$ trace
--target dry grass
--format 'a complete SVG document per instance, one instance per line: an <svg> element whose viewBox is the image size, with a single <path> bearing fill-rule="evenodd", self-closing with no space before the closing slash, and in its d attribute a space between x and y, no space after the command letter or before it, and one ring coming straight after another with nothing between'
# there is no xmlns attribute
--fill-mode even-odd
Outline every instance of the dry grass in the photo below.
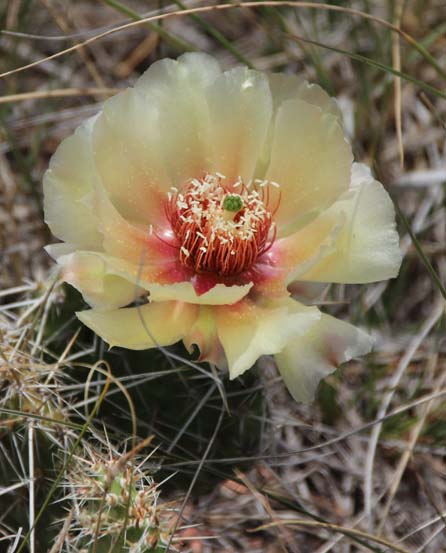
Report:
<svg viewBox="0 0 446 553"><path fill-rule="evenodd" d="M344 11L334 11L321 4L316 7L265 6L206 11L139 24L90 42L52 60L39 61L138 17L179 10L178 4L140 0L111 1L11 0L0 5L0 73L40 61L33 67L0 79L0 246L1 250L0 335L0 551L40 553L77 550L76 537L87 535L79 505L89 505L93 483L81 498L73 486L99 460L110 467L126 451L126 475L135 470L137 485L156 503L159 542L192 553L239 552L353 553L357 551L431 553L446 551L446 354L444 307L446 264L446 124L445 76L446 6L439 0L337 2ZM106 97L131 83L156 58L178 55L187 47L211 52L228 66L244 60L258 69L293 71L319 83L338 97L357 158L372 165L401 210L399 222L405 258L399 278L393 281L366 286L331 286L321 298L326 310L367 329L378 339L375 353L362 362L351 362L321 386L315 403L307 408L292 402L268 359L238 384L183 359L183 350L136 354L122 352L106 353L103 345L76 322L72 313L82 300L53 276L50 261L41 248L52 239L43 222L41 177L57 144L88 116L96 112ZM113 479L98 487L109 517L114 499L108 497ZM82 546L93 552L95 536L104 534L103 521L95 519L96 527ZM402 29L403 36L378 19ZM189 0L187 8L205 5ZM143 441L153 433L153 444Z"/></svg>

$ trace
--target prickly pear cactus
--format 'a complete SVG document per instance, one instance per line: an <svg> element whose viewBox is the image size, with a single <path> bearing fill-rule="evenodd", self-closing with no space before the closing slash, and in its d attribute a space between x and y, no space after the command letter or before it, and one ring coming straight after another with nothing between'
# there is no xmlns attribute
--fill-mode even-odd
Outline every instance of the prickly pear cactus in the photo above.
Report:
<svg viewBox="0 0 446 553"><path fill-rule="evenodd" d="M89 452L90 459L78 459L77 464L69 474L66 485L71 492L69 498L73 504L71 528L68 539L75 549L87 553L107 553L113 551L136 553L160 553L166 550L173 524L173 510L158 504L159 491L153 480L130 462L123 462L117 455L112 458L99 457L96 452Z"/></svg>

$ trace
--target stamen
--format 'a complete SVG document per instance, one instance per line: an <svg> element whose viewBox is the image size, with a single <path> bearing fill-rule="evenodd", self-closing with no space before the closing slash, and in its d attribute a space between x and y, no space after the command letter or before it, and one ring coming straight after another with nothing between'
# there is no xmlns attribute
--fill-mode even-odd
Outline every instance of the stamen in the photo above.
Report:
<svg viewBox="0 0 446 553"><path fill-rule="evenodd" d="M270 185L276 187L277 183L272 184L268 181L259 179L245 183L240 176L234 183L222 183L222 179L229 180L219 173L206 175L202 178L188 180L180 191L172 189L168 194L166 205L166 214L179 244L179 255L182 263L198 272L210 272L223 276L232 276L244 272L255 263L256 259L271 247L276 237L276 228L272 218L278 207L280 200L280 194L270 194ZM271 196L276 197L275 205L271 206ZM237 194L231 191L237 187Z"/></svg>

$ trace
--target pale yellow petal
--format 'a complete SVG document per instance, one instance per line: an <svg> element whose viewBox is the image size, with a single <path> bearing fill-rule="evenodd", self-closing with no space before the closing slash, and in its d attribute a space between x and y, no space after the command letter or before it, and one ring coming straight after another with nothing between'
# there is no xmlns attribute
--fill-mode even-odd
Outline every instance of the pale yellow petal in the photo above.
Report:
<svg viewBox="0 0 446 553"><path fill-rule="evenodd" d="M316 84L311 84L302 78L292 74L278 73L273 73L268 76L274 106L276 109L285 101L295 99L300 99L319 107L324 111L332 114L341 121L342 115L336 100L328 95L326 91Z"/></svg>
<svg viewBox="0 0 446 553"><path fill-rule="evenodd" d="M329 284L325 283L312 282L308 281L299 281L297 280L288 286L288 290L294 299L306 305L314 305L321 301L325 293L329 287Z"/></svg>
<svg viewBox="0 0 446 553"><path fill-rule="evenodd" d="M61 275L63 279L81 292L86 302L94 308L104 310L114 309L128 305L143 294L148 294L141 287L136 284L136 273L137 268L125 267L121 260L114 260L105 255L94 252L78 251L58 258L58 263L62 269ZM121 266L119 271L118 266Z"/></svg>
<svg viewBox="0 0 446 553"><path fill-rule="evenodd" d="M402 259L395 219L395 211L391 199L381 184L372 177L367 167L354 163L352 174L352 184L350 190L323 215L320 219L329 218L343 213L346 221L336 240L334 248L324 256L299 278L303 280L325 282L354 283L363 283L379 281L394 277L398 274Z"/></svg>
<svg viewBox="0 0 446 553"><path fill-rule="evenodd" d="M257 177L263 178L268 167L271 154L271 145L274 133L274 120L278 110L285 101L296 99L304 100L310 104L317 106L324 112L330 113L337 118L340 123L342 123L342 116L335 99L330 97L319 85L310 84L301 77L293 74L277 73L272 73L267 75L272 98L273 110L273 115L268 132L268 137L265 143L263 152L257 165L256 172Z"/></svg>
<svg viewBox="0 0 446 553"><path fill-rule="evenodd" d="M299 99L284 101L278 110L275 122L271 153L271 160L265 177L280 184L281 202L276 215L279 237L295 231L331 205L349 187L352 153L337 117L319 107Z"/></svg>
<svg viewBox="0 0 446 553"><path fill-rule="evenodd" d="M221 283L217 284L209 291L201 295L197 295L191 282L181 282L169 285L155 284L149 286L151 301L165 301L174 300L204 305L228 305L236 303L248 294L253 284L227 286Z"/></svg>
<svg viewBox="0 0 446 553"><path fill-rule="evenodd" d="M355 357L367 354L373 346L373 339L362 331L348 324L328 315L322 314L321 318L305 334L292 339L275 357L279 370L290 393L295 400L308 403L312 400L320 380L336 370L337 366Z"/></svg>
<svg viewBox="0 0 446 553"><path fill-rule="evenodd" d="M196 319L198 312L198 306L177 302L155 302L138 307L133 307L107 311L89 310L76 313L77 317L111 346L118 346L130 349L139 350L174 344L186 336Z"/></svg>
<svg viewBox="0 0 446 553"><path fill-rule="evenodd" d="M95 190L95 209L99 219L98 228L103 236L103 247L106 253L112 257L117 258L140 268L140 280L148 282L157 282L161 283L176 282L187 280L188 273L184 269L179 262L178 250L167 243L171 238L171 232L167 235L167 230L155 235L147 226L129 222L122 216L107 196L102 186L98 185Z"/></svg>
<svg viewBox="0 0 446 553"><path fill-rule="evenodd" d="M255 282L254 289L255 293L260 294L279 296L288 295L292 290L287 291L287 287L296 280L301 280L301 275L305 275L313 266L318 264L324 257L331 254L334 250L337 238L345 222L345 216L341 213L331 213L326 216L320 216L295 233L278 239L264 257L263 262L269 264L272 270L266 272L266 278Z"/></svg>
<svg viewBox="0 0 446 553"><path fill-rule="evenodd" d="M194 352L194 345L199 348L199 356L198 361L204 361L215 364L219 369L223 369L227 368L226 356L223 349L217 334L217 330L215 316L215 311L212 306L201 305L196 319L188 334L183 340L185 346L191 354Z"/></svg>
<svg viewBox="0 0 446 553"><path fill-rule="evenodd" d="M148 99L136 89L128 89L106 101L103 110L94 125L93 138L94 159L105 190L110 200L124 218L131 222L156 225L165 222L164 204L167 199L167 193L173 182L167 172L159 136L159 107L147 101Z"/></svg>
<svg viewBox="0 0 446 553"><path fill-rule="evenodd" d="M264 74L250 70L245 67L238 67L222 74L206 91L206 96L209 109L211 136L210 141L214 162L213 170L221 173L227 177L227 182L233 182L240 176L247 182L253 177L255 168L262 153L272 115L272 103L268 80Z"/></svg>
<svg viewBox="0 0 446 553"><path fill-rule="evenodd" d="M173 265L159 263L152 265L147 263L140 265L100 252L80 251L70 252L58 257L57 262L62 268L62 278L79 290L90 305L97 309L111 309L127 305L142 295L147 295L150 290L150 301L168 301L173 300L201 304L217 304L234 303L249 292L252 285L228 287L221 284L201 297L197 297L190 282L184 280L188 275L181 274L181 269ZM177 277L180 281L176 282Z"/></svg>
<svg viewBox="0 0 446 553"><path fill-rule="evenodd" d="M319 311L313 307L306 307L290 299L288 299L259 305L250 300L243 300L233 306L215 307L217 332L227 358L231 379L235 378L253 366L260 356L279 353L293 337L297 337L305 333L320 317Z"/></svg>
<svg viewBox="0 0 446 553"><path fill-rule="evenodd" d="M209 121L205 92L208 86L213 83L221 71L216 60L206 54L196 53L183 54L177 61L168 59L155 62L137 82L136 88L144 97L146 101L157 114L157 121L153 131L157 137L166 167L174 186L180 187L187 179L200 176L212 168Z"/></svg>
<svg viewBox="0 0 446 553"><path fill-rule="evenodd" d="M51 244L44 247L45 251L55 260L62 256L70 254L74 252L78 249L76 245L67 243L57 243L55 244Z"/></svg>
<svg viewBox="0 0 446 553"><path fill-rule="evenodd" d="M277 267L285 269L287 273L286 284L300 278L301 274L306 274L317 262L333 252L337 239L345 224L345 215L341 212L327 212L315 219L300 230L290 235L278 240L274 247L273 252Z"/></svg>
<svg viewBox="0 0 446 553"><path fill-rule="evenodd" d="M60 239L71 243L85 249L101 249L102 238L97 229L97 216L84 202L84 198L91 193L97 176L92 157L91 144L91 136L92 120L88 120L76 130L74 134L67 138L61 143L50 161L50 166L43 178L45 220L54 235Z"/></svg>
<svg viewBox="0 0 446 553"><path fill-rule="evenodd" d="M165 59L154 62L144 74L137 81L134 87L154 98L162 99L167 94L174 88L178 90L182 83L188 86L193 86L199 89L203 89L212 84L222 71L218 62L215 58L205 53L199 52L194 52L181 55L177 60L169 59Z"/></svg>

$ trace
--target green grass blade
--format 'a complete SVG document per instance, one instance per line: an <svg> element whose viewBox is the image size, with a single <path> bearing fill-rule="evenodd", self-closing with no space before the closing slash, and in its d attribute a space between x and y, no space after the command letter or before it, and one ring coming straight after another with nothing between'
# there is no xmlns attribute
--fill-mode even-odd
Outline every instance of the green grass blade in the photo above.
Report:
<svg viewBox="0 0 446 553"><path fill-rule="evenodd" d="M364 56L357 54L312 40L290 34L289 38L296 41L302 41L323 48L327 49L346 56L358 61L392 74L416 85L424 90L433 94L441 98L446 99L446 93L403 72L397 70L392 67Z"/></svg>
<svg viewBox="0 0 446 553"><path fill-rule="evenodd" d="M252 63L240 53L238 49L221 33L211 25L203 18L196 14L191 14L189 17L198 24L210 35L218 42L237 59L242 63L253 69L254 67ZM174 0L175 4L179 6L183 10L188 8L179 0Z"/></svg>
<svg viewBox="0 0 446 553"><path fill-rule="evenodd" d="M446 23L443 23L436 28L424 38L420 43L425 49L435 42L443 37L446 32ZM417 59L421 54L418 50L410 53L408 57L407 56L407 61L409 64Z"/></svg>
<svg viewBox="0 0 446 553"><path fill-rule="evenodd" d="M156 23L146 22L147 27L160 36L174 47L180 50L191 51L196 50L195 46L171 33L165 29L160 25ZM138 21L144 19L138 13L117 0L103 0L103 2L112 8L129 17L135 21Z"/></svg>
<svg viewBox="0 0 446 553"><path fill-rule="evenodd" d="M83 426L69 421L54 419L37 414L24 412L17 410L0 407L0 413L2 413L23 418L28 418L37 420L55 425L62 426L78 430L82 430Z"/></svg>
<svg viewBox="0 0 446 553"><path fill-rule="evenodd" d="M414 40L410 40L410 43L422 57L424 57L427 62L432 66L443 79L446 79L446 72L438 63L428 51L421 42L420 44Z"/></svg>
<svg viewBox="0 0 446 553"><path fill-rule="evenodd" d="M430 261L424 252L419 241L413 231L408 220L405 215L400 208L395 198L392 198L397 212L405 228L409 234L411 238L415 248L422 262L429 274L433 282L435 283L444 299L446 300L446 289L439 276L433 267Z"/></svg>

